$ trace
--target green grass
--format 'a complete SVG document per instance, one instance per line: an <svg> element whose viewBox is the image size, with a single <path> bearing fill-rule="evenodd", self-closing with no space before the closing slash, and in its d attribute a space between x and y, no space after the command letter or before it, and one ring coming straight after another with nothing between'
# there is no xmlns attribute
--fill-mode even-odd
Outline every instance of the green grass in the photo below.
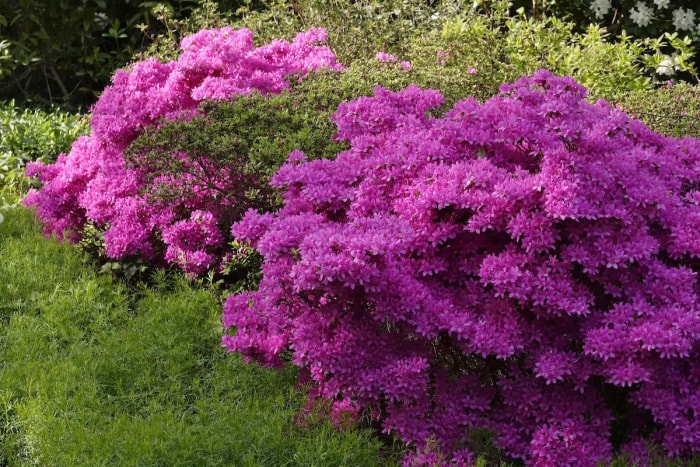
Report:
<svg viewBox="0 0 700 467"><path fill-rule="evenodd" d="M293 368L275 371L244 364L238 356L226 354L220 346L220 303L211 291L191 286L183 277L158 273L150 286L129 287L105 275L97 275L75 248L40 236L27 209L4 210L5 221L0 225L0 344L0 465L74 466L127 465L162 466L189 465L283 466L390 465L394 462L368 430L336 431L330 424L319 422L303 429L294 420L304 398L295 388L296 374Z"/></svg>

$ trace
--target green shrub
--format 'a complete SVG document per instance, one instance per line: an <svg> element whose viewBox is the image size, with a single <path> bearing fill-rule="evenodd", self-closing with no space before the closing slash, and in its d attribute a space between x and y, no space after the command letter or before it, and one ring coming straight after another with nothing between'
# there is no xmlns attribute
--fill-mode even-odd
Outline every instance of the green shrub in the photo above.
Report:
<svg viewBox="0 0 700 467"><path fill-rule="evenodd" d="M404 54L410 41L423 33L440 27L445 20L459 13L465 2L458 0L429 1L423 0L387 0L379 2L374 0L340 1L308 0L261 0L257 2L247 1L247 5L236 12L243 17L234 23L234 27L247 27L255 32L257 41L265 43L274 38L289 38L299 31L315 27L324 27L328 33L328 43L342 63L349 63L356 59L371 57L379 51L400 55ZM253 2L257 8L250 7Z"/></svg>
<svg viewBox="0 0 700 467"><path fill-rule="evenodd" d="M591 26L583 33L575 32L573 23L565 22L553 17L536 20L519 15L511 17L499 11L490 15L465 14L445 21L440 30L425 34L414 40L412 54L420 56L420 60L410 56L417 74L434 60L439 49L450 53L441 76L440 90L449 94L455 89L460 90L460 78L465 76L465 70L472 66L480 75L488 75L480 78L480 88L470 90L472 94L481 99L494 94L499 83L512 81L523 75L530 75L539 68L546 68L556 74L572 76L587 88L592 99L603 98L614 100L626 92L652 89L652 81L643 75L645 59L648 49L644 43L627 38L612 43L603 29ZM426 75L426 81L432 79Z"/></svg>
<svg viewBox="0 0 700 467"><path fill-rule="evenodd" d="M553 17L537 20L520 15L510 15L507 1L476 2L470 7L459 1L431 2L412 0L385 2L336 2L275 0L264 2L268 8L261 12L241 10L242 18L233 24L237 27L247 27L254 31L258 40L267 40L272 37L290 37L303 28L318 26L328 29L329 42L343 64L351 64L358 59L367 59L382 51L412 62L411 80L419 85L439 88L449 100L472 95L483 99L494 94L501 82L507 82L540 68L547 68L555 73L571 75L589 88L592 96L613 98L626 91L651 88L651 81L643 76L644 56L650 50L644 43L627 38L617 42L610 42L604 29L593 27L576 33L574 24ZM471 68L478 76L468 76L469 85L461 84ZM448 57L440 56L438 51L450 53Z"/></svg>
<svg viewBox="0 0 700 467"><path fill-rule="evenodd" d="M576 32L583 32L594 25L606 29L613 41L626 40L628 36L644 41L654 50L649 59L655 64L648 72L649 77L662 80L670 78L698 83L697 71L700 58L696 53L700 38L697 27L698 3L693 0L673 0L664 2L629 0L608 1L572 0L563 1L551 0L514 0L509 8L513 12L518 11L534 18L555 17L571 22Z"/></svg>
<svg viewBox="0 0 700 467"><path fill-rule="evenodd" d="M72 143L77 137L86 133L88 129L88 121L82 116L68 113L56 108L46 111L38 109L16 107L13 100L8 103L0 103L0 131L3 136L0 146L0 151L4 154L12 154L14 158L23 163L40 159L48 161L54 160L58 154L69 150Z"/></svg>
<svg viewBox="0 0 700 467"><path fill-rule="evenodd" d="M648 125L654 131L678 137L688 137L700 138L700 90L695 86L685 83L666 85L654 90L642 90L628 93L621 96L617 103L628 113L637 117Z"/></svg>
<svg viewBox="0 0 700 467"><path fill-rule="evenodd" d="M23 174L25 162L40 160L46 162L54 161L58 154L68 152L73 141L88 131L88 122L85 118L53 108L49 111L16 107L14 101L7 103L0 103L0 165L0 205L15 204L17 200L28 188L28 181Z"/></svg>
<svg viewBox="0 0 700 467"><path fill-rule="evenodd" d="M235 101L209 102L201 107L203 115L188 121L171 121L157 128L150 128L130 145L125 155L128 162L145 172L146 181L145 186L151 188L151 195L165 201L186 196L189 184L156 183L157 178L164 173L177 180L185 176L191 161L198 167L206 164L204 160L211 162L210 171L218 172L230 165L240 167L245 174L268 177L278 168L293 149L305 149L312 158L331 157L344 146L332 140L334 128L329 118L331 110L340 102L336 93L329 93L322 97L320 93L330 90L328 86L321 88L315 85L324 82L323 77L316 78L306 78L314 84L304 83L298 87L305 89L302 93L289 91L267 97L257 94L242 97ZM268 209L274 200L264 188L253 185L247 194L251 206ZM340 76L333 72L326 73L325 82L340 82ZM220 197L230 198L233 193L221 192ZM180 152L188 154L187 162L181 157ZM245 161L241 168L238 162L241 158ZM230 188L240 192L240 186ZM243 213L231 213L237 218ZM231 223L231 218L222 220Z"/></svg>
<svg viewBox="0 0 700 467"><path fill-rule="evenodd" d="M563 22L553 17L537 21L518 16L507 21L508 33L505 38L504 48L509 61L524 75L530 75L538 68L546 68L557 74L574 76L581 84L587 87L590 95L610 99L614 99L622 92L649 88L649 80L641 75L642 64L641 60L646 50L643 44L624 36L617 42L610 42L604 29L592 25L582 33L574 33L572 23Z"/></svg>

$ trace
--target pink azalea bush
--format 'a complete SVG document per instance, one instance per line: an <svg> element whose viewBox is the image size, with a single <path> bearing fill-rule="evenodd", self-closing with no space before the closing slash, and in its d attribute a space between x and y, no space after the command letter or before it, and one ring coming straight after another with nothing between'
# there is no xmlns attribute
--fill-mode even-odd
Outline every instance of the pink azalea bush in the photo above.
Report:
<svg viewBox="0 0 700 467"><path fill-rule="evenodd" d="M511 457L533 465L593 465L623 451L643 463L647 440L662 445L668 455L688 456L700 450L700 281L700 140L660 136L603 101L587 102L585 89L573 80L543 70L500 88L500 94L480 105L474 98L460 101L440 119L429 114L443 102L441 93L412 86L395 93L377 87L374 97L361 97L340 106L334 117L340 137L351 145L333 160L305 161L302 153L294 152L272 180L284 193L284 206L276 213L249 212L231 228L234 237L255 247L264 258L259 290L230 296L224 305L225 347L266 365L279 366L289 357L313 383L313 395L372 418L415 449L406 464L445 462L463 465L473 461L468 434L482 428L494 433L493 443Z"/></svg>
<svg viewBox="0 0 700 467"><path fill-rule="evenodd" d="M151 259L163 259L176 264L190 274L200 274L212 266L220 255L216 252L228 234L228 226L218 225L218 218L233 204L232 200L212 202L213 194L206 186L194 191L199 195L177 202L157 203L149 201L144 194L145 174L125 162L124 151L138 136L165 119L186 119L196 114L201 101L216 99L230 99L256 91L263 94L278 93L288 87L287 76L301 76L311 70L322 67L338 68L333 51L319 44L325 40L325 31L317 28L301 33L291 42L276 40L260 47L253 46L253 33L246 29L234 30L227 27L216 30L203 30L182 40L180 58L165 64L151 58L132 65L130 69L118 71L92 110L90 135L77 140L68 154L61 154L54 164L28 163L27 174L38 178L43 187L29 193L23 203L35 207L47 233L74 241L78 241L87 222L103 230L107 256L116 259L137 255ZM209 183L236 187L249 187L239 177L227 173ZM163 183L184 183L176 180L159 180Z"/></svg>

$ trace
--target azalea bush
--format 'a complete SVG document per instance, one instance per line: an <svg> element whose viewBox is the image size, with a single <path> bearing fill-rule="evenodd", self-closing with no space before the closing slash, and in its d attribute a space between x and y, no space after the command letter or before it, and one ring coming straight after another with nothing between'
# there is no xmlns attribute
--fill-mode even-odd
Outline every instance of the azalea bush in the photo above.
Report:
<svg viewBox="0 0 700 467"><path fill-rule="evenodd" d="M280 366L288 360L304 370L312 395L331 404L334 418L366 416L416 449L406 463L467 462L474 460L469 436L480 429L493 433L493 443L511 457L535 465L582 465L610 461L618 451L645 463L646 442L659 443L668 455L689 456L700 450L700 422L694 415L700 408L700 314L698 310L700 239L700 140L664 137L604 102L588 103L585 89L572 79L541 71L501 87L499 95L480 104L474 99L461 100L441 118L429 114L444 102L441 93L412 86L395 93L378 87L373 97L361 97L340 106L334 117L340 137L351 146L332 160L307 160L301 151L292 152L271 182L283 192L283 207L275 213L251 211L231 228L233 236L257 249L264 258L259 290L230 296L224 305L225 347L265 365Z"/></svg>
<svg viewBox="0 0 700 467"><path fill-rule="evenodd" d="M226 28L202 31L186 38L181 43L182 53L178 59L163 64L152 58L135 63L130 69L118 71L92 110L89 135L78 139L67 154L61 154L54 164L28 163L27 175L38 177L42 189L29 192L23 203L35 207L47 233L74 241L80 240L86 227L103 235L106 256L117 259L139 256L155 261L172 261L188 273L199 274L213 265L218 256L213 252L223 244L225 234L219 233L218 218L226 215L232 203L239 209L246 201L246 192L255 181L248 175L190 160L185 153L176 154L175 158L189 159L182 165L206 175L205 185L195 185L192 196L168 203L153 202L141 190L147 178L145 172L127 164L124 155L125 149L148 128L170 120L186 120L196 117L200 103L213 99L230 99L255 92L266 94L278 93L288 87L287 76L295 75L297 79L311 70L323 67L337 67L333 51L319 44L326 38L323 30L315 29L300 34L291 42L277 40L260 47L253 46L253 34L247 29L235 30ZM154 182L188 184L185 174L176 181L164 177ZM229 195L215 203L210 203L223 191ZM233 154L232 158L245 158L247 154Z"/></svg>

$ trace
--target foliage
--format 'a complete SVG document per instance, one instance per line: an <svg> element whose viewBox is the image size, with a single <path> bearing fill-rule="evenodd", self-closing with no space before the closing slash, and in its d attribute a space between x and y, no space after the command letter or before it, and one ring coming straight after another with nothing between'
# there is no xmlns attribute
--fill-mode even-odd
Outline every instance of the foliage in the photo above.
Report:
<svg viewBox="0 0 700 467"><path fill-rule="evenodd" d="M231 202L230 208L221 222L230 224L249 207L269 209L274 205L274 194L260 180L271 175L285 159L287 154L299 146L321 157L329 157L337 152L342 146L332 140L332 122L319 118L323 113L311 106L322 106L321 100L310 100L298 91L287 89L276 95L265 96L256 92L233 101L209 102L199 107L198 115L188 120L168 121L157 127L151 127L126 148L125 157L128 165L143 174L143 192L152 202L179 203L184 199L195 201L208 183L215 193L202 201L204 210L213 210L215 204ZM237 182L220 186L210 183L211 178L236 178ZM303 83L319 81L307 76ZM335 96L328 96L329 100L336 101ZM310 91L314 89L300 84Z"/></svg>
<svg viewBox="0 0 700 467"><path fill-rule="evenodd" d="M573 25L554 18L547 18L537 21L520 16L512 17L482 17L482 21L459 19L447 21L441 33L442 40L450 42L442 49L451 55L445 63L449 65L453 53L462 55L470 53L468 48L477 44L482 56L472 55L473 65L479 73L491 74L493 69L499 79L492 80L500 83L531 73L543 66L558 74L573 76L589 88L592 97L612 99L624 92L650 88L649 80L642 75L642 58L646 49L639 41L623 40L617 43L607 41L604 31L595 27L588 28L584 33L573 33ZM440 43L429 36L426 41ZM463 62L456 60L457 66L464 66Z"/></svg>
<svg viewBox="0 0 700 467"><path fill-rule="evenodd" d="M250 212L231 228L234 236L261 252L263 277L257 291L229 296L224 306L225 346L263 364L280 367L288 359L307 372L318 397L331 401L341 414L364 414L418 450L415 458L441 452L456 463L474 460L468 444L468 432L478 427L495 432L494 443L510 456L537 465L579 465L611 461L614 452L625 451L644 464L647 440L659 442L667 454L689 457L700 450L700 421L695 417L700 389L700 323L697 276L700 256L699 140L666 138L603 102L587 103L583 86L543 70L502 87L499 95L480 104L474 98L460 101L442 117L431 117L428 112L444 102L439 92L411 86L397 93L377 88L374 97L362 97L341 105L333 118L350 148L331 160L306 161L302 152L293 152L271 181L283 191L284 206L275 213Z"/></svg>
<svg viewBox="0 0 700 467"><path fill-rule="evenodd" d="M416 0L397 0L389 2L335 2L274 0L265 2L265 9L256 12L244 7L237 12L243 17L234 23L236 27L245 27L255 31L257 37L291 37L295 31L316 25L328 30L328 42L342 63L350 63L358 58L371 56L380 50L398 57L408 57L416 40L427 46L436 46L435 33L440 31L469 32L469 36L460 38L485 51L471 67L482 70L482 61L508 63L512 60L519 70L507 78L512 79L544 66L558 73L575 76L597 96L599 85L605 98L615 91L615 79L605 79L619 72L624 90L634 80L639 88L644 79L639 72L643 65L646 75L655 80L669 71L668 59L672 60L671 68L694 73L692 60L694 53L689 41L676 34L667 34L657 39L637 40L627 33L611 30L604 25L595 26L566 13L571 5L569 1L556 6L553 2L527 2L528 12L534 7L537 14L524 15L526 8L503 0L473 2L469 7L459 1L427 2ZM456 40L453 44L460 49L460 42ZM603 74L600 83L594 78Z"/></svg>
<svg viewBox="0 0 700 467"><path fill-rule="evenodd" d="M67 113L55 108L48 112L36 109L21 109L15 106L14 100L7 103L0 103L0 133L2 137L0 144L0 205L8 205L15 204L20 196L24 196L28 189L28 182L23 172L26 162L40 160L46 162L53 162L58 154L69 150L75 139L87 132L87 121L79 116Z"/></svg>
<svg viewBox="0 0 700 467"><path fill-rule="evenodd" d="M699 58L695 52L700 38L700 12L697 2L690 0L574 0L568 1L546 0L525 1L516 0L511 7L534 17L550 16L565 19L574 23L579 31L585 30L589 25L594 24L604 28L615 37L625 40L628 35L640 39L650 39L650 45L659 40L666 42L663 48L657 48L655 54L651 57L656 63L655 67L657 76L689 79L697 83L697 66Z"/></svg>
<svg viewBox="0 0 700 467"><path fill-rule="evenodd" d="M452 90L463 91L459 81L467 69L477 71L480 81L486 81L490 85L467 89L470 93L456 96L455 100L471 94L483 99L496 92L498 84L533 72L536 68L546 67L556 73L574 76L591 90L593 97L612 98L620 92L649 87L648 79L640 75L644 66L656 67L655 62L644 55L656 56L654 45L628 39L612 44L604 29L592 27L576 32L573 23L549 17L536 20L510 12L506 1L477 2L469 9L460 2L426 2L409 0L392 2L321 2L312 0L297 2L280 0L266 3L268 8L260 12L238 11L244 16L234 25L250 28L259 37L290 37L304 25L322 25L328 32L328 42L342 63L351 64L356 60L374 56L378 51L411 62L414 82L440 89L450 101ZM437 71L433 65L440 61L444 69ZM429 83L436 72L440 75Z"/></svg>
<svg viewBox="0 0 700 467"><path fill-rule="evenodd" d="M512 9L522 9L534 17L553 16L567 19L576 23L577 27L584 29L590 24L599 24L609 28L610 32L624 30L635 37L657 37L665 33L678 33L697 37L697 4L691 0L595 0L591 1L577 0L564 1L552 0L537 0L533 2L517 0L512 5Z"/></svg>
<svg viewBox="0 0 700 467"><path fill-rule="evenodd" d="M329 422L300 425L295 418L303 403L303 396L295 389L296 371L290 367L278 373L244 364L238 356L226 354L220 347L220 304L211 291L193 285L181 278L159 274L149 288L130 289L106 276L99 276L83 265L80 253L51 239L42 239L26 209L4 210L5 220L0 226L0 253L4 261L0 273L0 464L9 466L28 465L235 465L246 466L269 465L319 466L348 465L391 465L391 458L383 457L381 445L366 429L337 432Z"/></svg>
<svg viewBox="0 0 700 467"><path fill-rule="evenodd" d="M242 18L233 23L234 27L243 27L253 30L261 41L291 37L298 31L316 27L323 27L328 32L328 43L341 63L350 63L359 58L373 57L379 50L399 56L404 55L412 39L426 32L440 28L444 21L459 14L465 2L458 0L387 0L380 2L371 0L343 1L297 0L262 0L258 2L249 1L236 12Z"/></svg>
<svg viewBox="0 0 700 467"><path fill-rule="evenodd" d="M646 54L643 59L647 66L655 71L653 78L656 83L670 80L679 81L679 76L685 76L686 80L690 78L696 83L698 82L697 73L697 68L694 63L696 52L692 45L691 40L686 36L682 38L676 33L671 34L667 33L657 39L646 39L645 43L652 53Z"/></svg>
<svg viewBox="0 0 700 467"><path fill-rule="evenodd" d="M670 82L654 90L631 92L622 96L618 104L629 114L642 120L655 131L680 138L686 136L700 139L700 93L697 87L686 83L674 84Z"/></svg>

